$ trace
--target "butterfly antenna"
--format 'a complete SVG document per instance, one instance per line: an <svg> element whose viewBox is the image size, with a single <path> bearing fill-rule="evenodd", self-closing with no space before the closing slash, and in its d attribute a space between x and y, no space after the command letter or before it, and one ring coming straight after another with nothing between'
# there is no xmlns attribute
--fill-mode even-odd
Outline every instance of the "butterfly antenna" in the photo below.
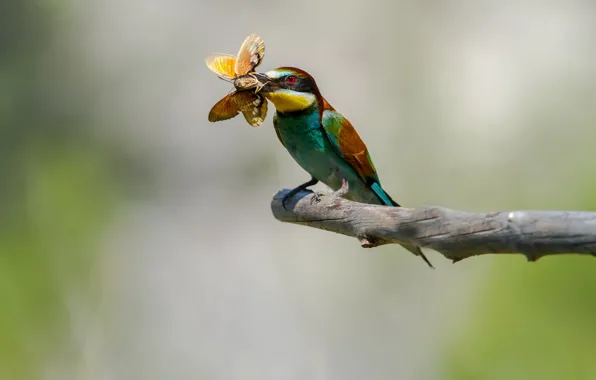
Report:
<svg viewBox="0 0 596 380"><path fill-rule="evenodd" d="M233 80L223 77L218 75L218 78L229 83L233 83Z"/></svg>

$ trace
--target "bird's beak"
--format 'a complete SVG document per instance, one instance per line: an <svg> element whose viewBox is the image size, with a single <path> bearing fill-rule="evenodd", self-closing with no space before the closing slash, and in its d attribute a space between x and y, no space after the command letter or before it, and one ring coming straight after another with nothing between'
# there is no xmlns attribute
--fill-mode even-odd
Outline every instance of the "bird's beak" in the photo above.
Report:
<svg viewBox="0 0 596 380"><path fill-rule="evenodd" d="M266 93L273 92L280 88L279 84L263 73L256 73L255 75L257 79L260 83L260 89L257 91L260 93Z"/></svg>

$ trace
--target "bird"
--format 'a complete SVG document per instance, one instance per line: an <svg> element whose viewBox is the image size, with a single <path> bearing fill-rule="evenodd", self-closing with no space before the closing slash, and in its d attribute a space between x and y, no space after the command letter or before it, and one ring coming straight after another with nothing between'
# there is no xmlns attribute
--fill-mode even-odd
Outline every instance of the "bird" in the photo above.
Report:
<svg viewBox="0 0 596 380"><path fill-rule="evenodd" d="M263 73L255 73L261 84L259 92L274 105L276 111L273 117L273 123L276 134L281 143L299 165L311 175L311 179L293 189L285 195L282 201L283 207L287 209L287 201L296 194L320 182L338 192L346 180L348 190L345 198L362 203L401 207L383 188L367 147L348 119L334 109L321 94L314 78L304 70L293 67L282 67ZM403 242L402 246L425 261L428 266L434 268L418 246Z"/></svg>

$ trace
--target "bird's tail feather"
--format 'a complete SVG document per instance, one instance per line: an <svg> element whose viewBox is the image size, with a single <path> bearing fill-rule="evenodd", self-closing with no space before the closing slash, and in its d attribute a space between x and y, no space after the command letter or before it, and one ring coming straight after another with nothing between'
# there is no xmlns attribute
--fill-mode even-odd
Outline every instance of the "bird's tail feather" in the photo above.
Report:
<svg viewBox="0 0 596 380"><path fill-rule="evenodd" d="M413 253L414 255L419 256L423 259L430 268L435 269L433 265L431 263L426 257L421 250L420 247L412 245L406 244L401 244L404 248Z"/></svg>
<svg viewBox="0 0 596 380"><path fill-rule="evenodd" d="M372 182L371 187L372 191L376 194L383 203L388 206L401 207L398 203L393 200L382 188L380 184L377 182Z"/></svg>

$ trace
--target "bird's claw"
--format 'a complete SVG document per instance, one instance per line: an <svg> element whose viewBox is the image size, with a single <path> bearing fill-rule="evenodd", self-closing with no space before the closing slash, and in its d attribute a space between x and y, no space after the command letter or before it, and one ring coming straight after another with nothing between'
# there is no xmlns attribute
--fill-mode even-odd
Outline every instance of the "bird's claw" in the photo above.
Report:
<svg viewBox="0 0 596 380"><path fill-rule="evenodd" d="M343 180L342 178L342 184L341 188L334 192L332 196L340 198L348 194L349 190L349 185L348 181L344 178Z"/></svg>
<svg viewBox="0 0 596 380"><path fill-rule="evenodd" d="M313 203L319 203L321 201L320 194L316 192L313 191L313 194L311 198L310 202L311 206Z"/></svg>
<svg viewBox="0 0 596 380"><path fill-rule="evenodd" d="M302 191L309 191L313 192L312 190L306 189L310 186L314 185L319 182L313 177L308 181L289 191L282 199L282 205L285 210L288 210L287 206L287 202L288 202L290 198Z"/></svg>

